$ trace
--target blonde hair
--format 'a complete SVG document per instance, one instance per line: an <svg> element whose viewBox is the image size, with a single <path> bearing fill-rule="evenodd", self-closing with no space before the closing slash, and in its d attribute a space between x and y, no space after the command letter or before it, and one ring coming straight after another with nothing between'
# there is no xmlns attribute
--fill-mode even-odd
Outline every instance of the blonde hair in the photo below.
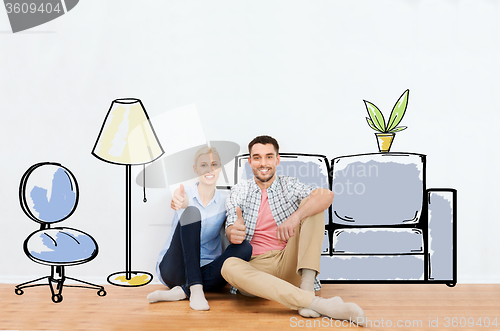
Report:
<svg viewBox="0 0 500 331"><path fill-rule="evenodd" d="M215 147L213 147L203 146L203 147L199 149L196 153L194 157L194 166L196 166L198 158L202 155L208 154L211 153L213 157L214 156L217 156L219 160L219 164L221 162L221 158L218 152Z"/></svg>

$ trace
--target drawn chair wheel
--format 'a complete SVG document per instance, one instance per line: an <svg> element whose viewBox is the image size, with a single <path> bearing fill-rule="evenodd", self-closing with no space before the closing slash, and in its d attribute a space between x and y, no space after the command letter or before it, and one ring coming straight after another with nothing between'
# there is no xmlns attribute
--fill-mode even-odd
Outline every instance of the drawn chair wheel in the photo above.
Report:
<svg viewBox="0 0 500 331"><path fill-rule="evenodd" d="M98 291L97 294L97 295L101 297L106 296L107 293L106 292L104 289L102 289Z"/></svg>
<svg viewBox="0 0 500 331"><path fill-rule="evenodd" d="M22 289L17 289L16 287L15 292L17 295L21 295L25 293L24 292Z"/></svg>
<svg viewBox="0 0 500 331"><path fill-rule="evenodd" d="M52 301L55 303L59 303L63 301L63 296L61 294L57 294L52 296Z"/></svg>

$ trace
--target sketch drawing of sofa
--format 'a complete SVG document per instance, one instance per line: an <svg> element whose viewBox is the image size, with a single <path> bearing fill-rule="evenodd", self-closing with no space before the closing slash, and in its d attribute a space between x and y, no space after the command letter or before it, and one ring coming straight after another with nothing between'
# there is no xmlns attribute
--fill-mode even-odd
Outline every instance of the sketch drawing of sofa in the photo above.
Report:
<svg viewBox="0 0 500 331"><path fill-rule="evenodd" d="M322 250L320 279L324 283L417 283L426 282L443 283L453 287L456 283L456 189L428 189L426 182L426 156L421 154L403 153L376 153L337 157L330 161L323 155L312 155L280 153L281 162L276 171L278 175L296 176L304 183L317 187L330 188L335 194L333 203L325 213L325 237ZM247 160L248 154L236 156L234 183L254 177Z"/></svg>

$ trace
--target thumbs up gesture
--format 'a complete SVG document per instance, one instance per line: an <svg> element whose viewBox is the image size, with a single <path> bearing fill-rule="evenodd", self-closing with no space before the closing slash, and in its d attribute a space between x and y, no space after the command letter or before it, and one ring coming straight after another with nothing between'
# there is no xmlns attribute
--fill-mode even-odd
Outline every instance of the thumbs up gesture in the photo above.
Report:
<svg viewBox="0 0 500 331"><path fill-rule="evenodd" d="M242 208L238 207L236 209L237 215L237 219L233 224L231 228L230 235L230 239L231 243L235 244L239 244L242 243L245 238L245 232L246 228L244 222L241 209Z"/></svg>
<svg viewBox="0 0 500 331"><path fill-rule="evenodd" d="M175 210L184 209L187 207L189 203L187 195L186 195L184 187L182 183L179 188L175 190L171 203L171 208Z"/></svg>

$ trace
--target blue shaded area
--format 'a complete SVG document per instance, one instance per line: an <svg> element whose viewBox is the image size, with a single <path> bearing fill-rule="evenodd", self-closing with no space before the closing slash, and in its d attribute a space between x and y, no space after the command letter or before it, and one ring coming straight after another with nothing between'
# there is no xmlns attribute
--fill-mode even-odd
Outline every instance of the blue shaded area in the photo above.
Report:
<svg viewBox="0 0 500 331"><path fill-rule="evenodd" d="M340 256L321 256L320 272L319 276L321 280L367 280L371 281L378 280L424 280L424 268L423 255L402 255L398 256L352 256L346 259Z"/></svg>
<svg viewBox="0 0 500 331"><path fill-rule="evenodd" d="M453 251L455 248L453 244L453 213L452 202L453 196L452 192L431 192L428 206L429 210L429 226L431 270L431 277L435 280L446 280L453 279Z"/></svg>
<svg viewBox="0 0 500 331"><path fill-rule="evenodd" d="M379 229L375 230L357 231L339 230L335 231L334 236L337 240L335 244L334 251L339 252L362 254L392 254L413 253L418 252L423 253L423 236L421 231L413 229L406 231L393 231L390 229Z"/></svg>
<svg viewBox="0 0 500 331"><path fill-rule="evenodd" d="M276 174L279 175L289 176L298 178L300 182L311 186L315 188L328 188L329 184L327 174L327 169L325 163L319 163L308 161L302 161L288 160L283 157L281 159L280 165L277 166L276 170ZM304 156L301 158L305 158Z"/></svg>
<svg viewBox="0 0 500 331"><path fill-rule="evenodd" d="M64 230L49 229L40 231L30 238L30 242L40 240L36 238L41 238L44 245L47 251L40 252L30 251L30 255L39 260L51 263L70 263L90 259L96 250L96 246L91 237L83 233L79 234L74 232L76 230Z"/></svg>
<svg viewBox="0 0 500 331"><path fill-rule="evenodd" d="M332 190L335 194L332 206L334 223L345 225L386 225L410 223L417 223L423 203L423 190L424 184L421 178L421 171L418 163L404 164L396 162L380 162L373 160L366 162L354 161L358 158L353 158L340 159L340 162L348 162L346 167L340 170L334 169ZM397 157L392 158L397 162Z"/></svg>
<svg viewBox="0 0 500 331"><path fill-rule="evenodd" d="M34 209L39 213L38 218L39 219L46 222L54 222L62 220L71 213L76 201L76 194L70 178L64 169L60 168L54 173L50 200L47 199L47 189L36 186L30 191L30 196L34 204Z"/></svg>

